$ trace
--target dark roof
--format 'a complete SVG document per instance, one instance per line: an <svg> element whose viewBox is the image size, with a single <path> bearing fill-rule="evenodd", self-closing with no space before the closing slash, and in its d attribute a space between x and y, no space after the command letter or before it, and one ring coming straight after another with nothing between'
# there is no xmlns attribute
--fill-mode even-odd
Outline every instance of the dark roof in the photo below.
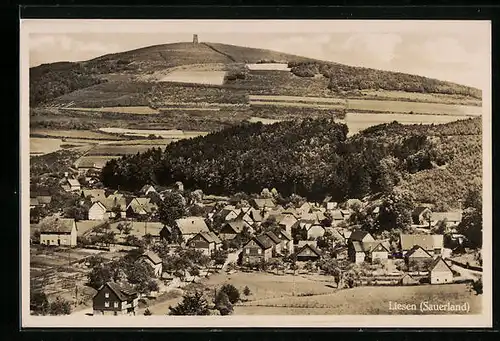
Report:
<svg viewBox="0 0 500 341"><path fill-rule="evenodd" d="M368 232L361 230L357 229L352 232L349 238L352 241L362 241L362 240L365 236L369 234Z"/></svg>
<svg viewBox="0 0 500 341"><path fill-rule="evenodd" d="M414 245L406 254L405 256L408 257L410 256L417 251L417 250L422 249L426 255L427 255L431 258L433 257L423 248L419 245Z"/></svg>
<svg viewBox="0 0 500 341"><path fill-rule="evenodd" d="M417 218L421 215L420 214L424 212L424 211L429 209L428 207L424 206L418 206L417 208L416 206L412 213L412 217Z"/></svg>
<svg viewBox="0 0 500 341"><path fill-rule="evenodd" d="M108 282L102 286L98 291L101 291L102 289L105 285L109 287L117 296L121 301L126 301L133 297L137 297L137 292L131 287L124 285L120 285L114 282Z"/></svg>
<svg viewBox="0 0 500 341"><path fill-rule="evenodd" d="M352 245L356 253L357 252L370 252L379 245L380 245L384 248L389 252L390 250L390 246L385 241L377 240L379 241L370 242L352 241Z"/></svg>
<svg viewBox="0 0 500 341"><path fill-rule="evenodd" d="M234 220L226 222L224 225L229 225L235 232L236 233L240 233L243 231L244 225L244 221L240 219L236 220Z"/></svg>
<svg viewBox="0 0 500 341"><path fill-rule="evenodd" d="M287 240L291 240L293 239L291 235L285 230L281 229L280 232L280 234L286 238Z"/></svg>
<svg viewBox="0 0 500 341"><path fill-rule="evenodd" d="M265 233L275 244L279 244L281 241L282 240L271 231L269 231Z"/></svg>
<svg viewBox="0 0 500 341"><path fill-rule="evenodd" d="M263 235L260 235L253 238L253 240L260 246L264 249L268 249L272 247L274 247L273 246L270 239L267 237Z"/></svg>
<svg viewBox="0 0 500 341"><path fill-rule="evenodd" d="M321 252L313 245L309 244L305 244L304 246L297 251L297 254L301 253L305 248L309 248L310 249L319 256L321 256Z"/></svg>
<svg viewBox="0 0 500 341"><path fill-rule="evenodd" d="M151 251L149 251L140 256L143 257L145 257L150 259L154 264L158 264L163 262L162 261L160 257L155 253Z"/></svg>
<svg viewBox="0 0 500 341"><path fill-rule="evenodd" d="M75 219L61 218L56 217L56 218L49 217L45 219L40 223L40 232L45 233L71 233L72 229L75 224Z"/></svg>
<svg viewBox="0 0 500 341"><path fill-rule="evenodd" d="M352 241L352 245L354 249L355 252L365 252L365 251L361 242L359 241Z"/></svg>

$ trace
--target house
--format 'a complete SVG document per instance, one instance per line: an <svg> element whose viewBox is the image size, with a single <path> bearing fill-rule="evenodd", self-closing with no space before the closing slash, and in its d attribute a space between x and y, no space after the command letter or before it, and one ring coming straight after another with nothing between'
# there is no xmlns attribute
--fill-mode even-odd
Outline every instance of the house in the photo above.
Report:
<svg viewBox="0 0 500 341"><path fill-rule="evenodd" d="M297 211L301 216L305 216L304 215L312 212L312 205L308 202L304 202L298 209L297 207Z"/></svg>
<svg viewBox="0 0 500 341"><path fill-rule="evenodd" d="M369 261L372 263L377 260L381 262L387 262L390 250L390 246L388 242L379 240L367 241L350 240L348 244L348 256L351 261L357 264L362 263L365 261Z"/></svg>
<svg viewBox="0 0 500 341"><path fill-rule="evenodd" d="M90 159L82 159L78 162L77 169L77 170L80 175L85 174L89 171L99 171L100 169L99 165L97 163Z"/></svg>
<svg viewBox="0 0 500 341"><path fill-rule="evenodd" d="M400 245L403 256L416 245L420 246L422 248L429 253L433 257L441 254L443 250L443 235L437 234L430 235L428 234L400 234Z"/></svg>
<svg viewBox="0 0 500 341"><path fill-rule="evenodd" d="M82 197L86 198L90 198L91 202L100 201L104 201L106 198L106 194L104 189L83 189L81 193Z"/></svg>
<svg viewBox="0 0 500 341"><path fill-rule="evenodd" d="M371 234L365 231L358 229L357 229L353 231L352 232L348 237L349 241L356 241L364 243L367 242L375 242L375 240Z"/></svg>
<svg viewBox="0 0 500 341"><path fill-rule="evenodd" d="M315 224L311 224L313 225L308 225L306 226L307 234L307 239L317 239L318 237L322 237L325 233L325 227L321 226L323 225Z"/></svg>
<svg viewBox="0 0 500 341"><path fill-rule="evenodd" d="M126 216L129 217L146 216L144 215L150 214L156 211L157 207L155 204L151 203L151 199L147 197L141 197L139 198L133 198L127 206L126 209Z"/></svg>
<svg viewBox="0 0 500 341"><path fill-rule="evenodd" d="M281 254L282 248L282 242L280 238L275 234L271 231L269 231L262 234L262 238L269 240L273 245L273 256L275 256Z"/></svg>
<svg viewBox="0 0 500 341"><path fill-rule="evenodd" d="M430 221L429 220L431 216L432 212L428 207L424 206L418 206L413 210L412 214L412 218L413 224L418 225L429 225Z"/></svg>
<svg viewBox="0 0 500 341"><path fill-rule="evenodd" d="M297 251L296 256L297 261L315 261L321 258L321 253L314 245L310 244L306 244L303 246Z"/></svg>
<svg viewBox="0 0 500 341"><path fill-rule="evenodd" d="M67 178L62 184L61 186L65 191L70 192L80 191L81 190L81 186L78 180L77 179Z"/></svg>
<svg viewBox="0 0 500 341"><path fill-rule="evenodd" d="M429 270L429 278L431 284L438 284L453 283L453 272L451 268L444 260L440 255L431 263Z"/></svg>
<svg viewBox="0 0 500 341"><path fill-rule="evenodd" d="M317 241L313 241L305 240L307 241L301 240L299 241L298 241L297 245L294 245L294 249L296 250L300 250L304 245L311 245L317 248Z"/></svg>
<svg viewBox="0 0 500 341"><path fill-rule="evenodd" d="M343 234L336 228L329 227L325 229L325 233L329 232L332 236L336 245L346 245L347 241Z"/></svg>
<svg viewBox="0 0 500 341"><path fill-rule="evenodd" d="M327 210L332 210L337 208L338 204L337 202L332 201L332 197L331 196L327 196L323 201L323 207Z"/></svg>
<svg viewBox="0 0 500 341"><path fill-rule="evenodd" d="M408 285L415 285L420 283L408 274L406 274L402 276L399 281L398 284L403 286Z"/></svg>
<svg viewBox="0 0 500 341"><path fill-rule="evenodd" d="M88 214L88 220L105 220L109 219L109 215L106 206L99 201L95 201L91 206L89 209Z"/></svg>
<svg viewBox="0 0 500 341"><path fill-rule="evenodd" d="M157 192L154 186L147 184L141 188L140 193L146 196L150 193L157 193Z"/></svg>
<svg viewBox="0 0 500 341"><path fill-rule="evenodd" d="M260 211L268 209L274 208L276 205L273 199L269 198L256 198L250 200L250 205L254 208Z"/></svg>
<svg viewBox="0 0 500 341"><path fill-rule="evenodd" d="M291 234L294 227L296 227L299 225L299 221L298 220L294 215L290 214L285 214L283 218L279 223L279 226L288 233Z"/></svg>
<svg viewBox="0 0 500 341"><path fill-rule="evenodd" d="M273 245L268 238L263 238L262 235L253 238L243 247L242 252L242 264L253 264L262 262L267 261L272 257Z"/></svg>
<svg viewBox="0 0 500 341"><path fill-rule="evenodd" d="M108 282L99 288L97 293L93 298L93 315L135 315L138 307L138 295L136 291L126 286L112 282Z"/></svg>
<svg viewBox="0 0 500 341"><path fill-rule="evenodd" d="M412 265L417 263L424 264L433 260L433 256L419 245L415 245L405 254L404 258L407 265L408 266L412 266Z"/></svg>
<svg viewBox="0 0 500 341"><path fill-rule="evenodd" d="M162 273L162 259L155 253L151 251L148 251L138 257L137 262L143 262L148 265L152 268L155 276L157 277L161 277Z"/></svg>
<svg viewBox="0 0 500 341"><path fill-rule="evenodd" d="M77 246L77 228L76 223L74 219L61 218L57 217L50 217L43 219L40 223L40 244L46 245L65 246Z"/></svg>
<svg viewBox="0 0 500 341"><path fill-rule="evenodd" d="M236 235L240 234L243 230L246 225L246 223L242 220L232 220L234 221L230 221L223 223L219 232L219 237L223 240L230 240L236 237Z"/></svg>
<svg viewBox="0 0 500 341"><path fill-rule="evenodd" d="M450 228L458 226L458 225L462 220L462 212L460 211L452 211L448 212L433 212L431 215L431 226L436 226L437 223L441 222L441 221L446 223L446 227Z"/></svg>
<svg viewBox="0 0 500 341"><path fill-rule="evenodd" d="M319 221L316 219L318 218L316 214L314 213L306 213L302 214L300 219L298 220L302 223L315 224L319 224Z"/></svg>
<svg viewBox="0 0 500 341"><path fill-rule="evenodd" d="M263 218L259 210L252 208L251 209L247 211L247 215L252 219L255 224L260 225L261 222L262 224Z"/></svg>
<svg viewBox="0 0 500 341"><path fill-rule="evenodd" d="M35 208L33 207L41 206L43 207L51 203L51 201L52 197L48 195L40 195L38 196L30 197L30 208Z"/></svg>
<svg viewBox="0 0 500 341"><path fill-rule="evenodd" d="M201 232L197 234L187 242L187 246L194 248L200 251L204 254L208 256L212 255L215 251L220 249L222 245L221 241L215 233L211 232Z"/></svg>
<svg viewBox="0 0 500 341"><path fill-rule="evenodd" d="M125 197L122 194L117 193L109 195L105 200L99 200L106 208L108 216L111 218L121 217L122 218L126 217L127 202Z"/></svg>
<svg viewBox="0 0 500 341"><path fill-rule="evenodd" d="M32 209L40 205L39 204L39 203L37 198L35 197L30 197L30 209Z"/></svg>
<svg viewBox="0 0 500 341"><path fill-rule="evenodd" d="M151 236L152 239L157 241L161 239L161 233L164 227L164 224L160 222L138 221L129 221L125 222L121 221L122 222L114 222L110 224L110 228L115 234L119 242L122 242L126 240L127 236L133 236L140 239L147 235ZM124 223L130 227L130 232L129 230L127 235L120 227L120 225L124 227Z"/></svg>
<svg viewBox="0 0 500 341"><path fill-rule="evenodd" d="M192 217L182 218L175 220L175 225L180 231L185 241L189 240L197 234L201 232L210 232L210 231L203 218L199 217L191 216Z"/></svg>
<svg viewBox="0 0 500 341"><path fill-rule="evenodd" d="M285 252L285 249L288 254L292 254L294 250L293 239L290 233L283 229L281 229L277 235L277 236L281 241L281 248L282 252Z"/></svg>
<svg viewBox="0 0 500 341"><path fill-rule="evenodd" d="M346 220L346 219L344 216L344 215L341 210L337 209L330 211L330 214L332 218L332 223L331 225L335 227Z"/></svg>

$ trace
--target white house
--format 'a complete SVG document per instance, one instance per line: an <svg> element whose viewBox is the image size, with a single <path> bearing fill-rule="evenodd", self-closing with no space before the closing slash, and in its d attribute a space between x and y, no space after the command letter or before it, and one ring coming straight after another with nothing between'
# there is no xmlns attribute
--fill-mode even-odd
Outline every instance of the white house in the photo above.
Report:
<svg viewBox="0 0 500 341"><path fill-rule="evenodd" d="M137 261L139 262L143 262L149 265L153 270L156 277L161 277L162 273L162 261L160 257L155 253L150 251L147 252L138 257Z"/></svg>
<svg viewBox="0 0 500 341"><path fill-rule="evenodd" d="M438 256L433 262L430 267L429 270L430 284L440 284L453 283L453 272L449 265L446 263L442 257Z"/></svg>
<svg viewBox="0 0 500 341"><path fill-rule="evenodd" d="M55 217L49 217L42 220L40 224L40 244L46 245L61 246L77 246L77 229L76 224L74 219L70 219Z"/></svg>
<svg viewBox="0 0 500 341"><path fill-rule="evenodd" d="M88 212L88 220L105 220L109 219L109 216L107 212L107 208L99 201L95 201L90 208Z"/></svg>
<svg viewBox="0 0 500 341"><path fill-rule="evenodd" d="M311 238L315 239L319 237L322 237L325 233L325 228L321 225L317 224L313 224L307 227L307 238L309 239Z"/></svg>
<svg viewBox="0 0 500 341"><path fill-rule="evenodd" d="M76 179L67 178L61 186L62 186L65 191L70 192L80 191L81 190L81 186L78 180Z"/></svg>

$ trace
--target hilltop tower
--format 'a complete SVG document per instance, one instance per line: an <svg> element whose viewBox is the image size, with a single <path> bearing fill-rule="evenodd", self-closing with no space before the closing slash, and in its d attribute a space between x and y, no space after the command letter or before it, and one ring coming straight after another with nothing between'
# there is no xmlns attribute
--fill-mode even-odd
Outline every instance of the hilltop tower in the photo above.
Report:
<svg viewBox="0 0 500 341"><path fill-rule="evenodd" d="M193 44L198 44L198 35L197 34L193 34Z"/></svg>

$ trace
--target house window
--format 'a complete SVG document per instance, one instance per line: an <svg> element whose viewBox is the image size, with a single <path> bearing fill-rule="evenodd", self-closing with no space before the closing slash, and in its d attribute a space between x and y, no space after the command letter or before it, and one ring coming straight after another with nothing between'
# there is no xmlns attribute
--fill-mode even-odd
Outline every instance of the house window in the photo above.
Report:
<svg viewBox="0 0 500 341"><path fill-rule="evenodd" d="M249 254L250 254L250 249L246 249L246 253Z"/></svg>
<svg viewBox="0 0 500 341"><path fill-rule="evenodd" d="M114 308L118 308L119 304L118 302L114 302Z"/></svg>
<svg viewBox="0 0 500 341"><path fill-rule="evenodd" d="M258 254L261 254L262 252L262 250L260 249L258 249Z"/></svg>
<svg viewBox="0 0 500 341"><path fill-rule="evenodd" d="M109 293L105 293L105 298L109 298Z"/></svg>
<svg viewBox="0 0 500 341"><path fill-rule="evenodd" d="M107 301L105 301L105 307L109 308L107 307L109 307L109 302Z"/></svg>

